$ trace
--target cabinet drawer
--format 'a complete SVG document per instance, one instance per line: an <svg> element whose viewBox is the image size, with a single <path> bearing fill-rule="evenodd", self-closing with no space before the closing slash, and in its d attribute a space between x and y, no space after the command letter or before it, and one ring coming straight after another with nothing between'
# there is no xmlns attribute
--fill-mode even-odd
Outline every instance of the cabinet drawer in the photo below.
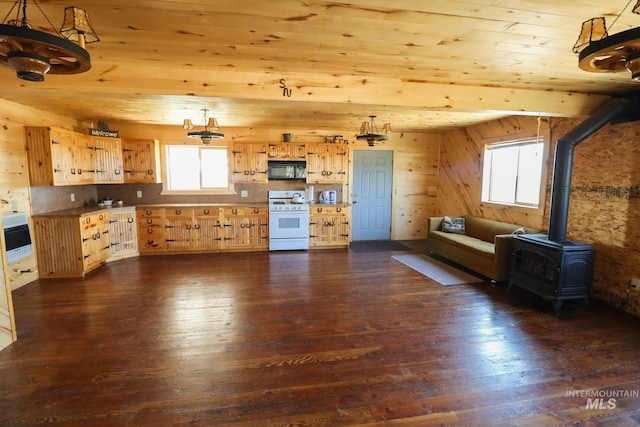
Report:
<svg viewBox="0 0 640 427"><path fill-rule="evenodd" d="M331 215L348 215L348 207L330 206L315 206L310 209L310 214Z"/></svg>
<svg viewBox="0 0 640 427"><path fill-rule="evenodd" d="M81 230L85 230L104 225L108 223L108 216L106 211L102 212L93 214L80 217Z"/></svg>
<svg viewBox="0 0 640 427"><path fill-rule="evenodd" d="M194 215L197 217L208 217L206 216L214 217L218 217L220 213L220 208L216 207L199 207L193 209Z"/></svg>
<svg viewBox="0 0 640 427"><path fill-rule="evenodd" d="M162 209L164 208L139 208L136 210L138 218L143 217L158 217L158 218L162 216Z"/></svg>
<svg viewBox="0 0 640 427"><path fill-rule="evenodd" d="M147 227L161 228L164 224L164 221L160 218L149 217L145 218L138 218L137 224L139 229L143 229Z"/></svg>
<svg viewBox="0 0 640 427"><path fill-rule="evenodd" d="M244 217L245 215L245 208L224 208L224 216L225 218L238 217Z"/></svg>
<svg viewBox="0 0 640 427"><path fill-rule="evenodd" d="M262 216L268 215L268 208L256 207L248 207L246 208L245 209L245 216L249 217L253 217Z"/></svg>
<svg viewBox="0 0 640 427"><path fill-rule="evenodd" d="M159 239L163 237L163 229L159 225L153 226L145 226L143 225L138 228L139 236L142 239Z"/></svg>
<svg viewBox="0 0 640 427"><path fill-rule="evenodd" d="M193 209L191 208L185 208L179 207L181 208L165 208L165 217L168 218L186 218L190 219L192 217L193 213Z"/></svg>

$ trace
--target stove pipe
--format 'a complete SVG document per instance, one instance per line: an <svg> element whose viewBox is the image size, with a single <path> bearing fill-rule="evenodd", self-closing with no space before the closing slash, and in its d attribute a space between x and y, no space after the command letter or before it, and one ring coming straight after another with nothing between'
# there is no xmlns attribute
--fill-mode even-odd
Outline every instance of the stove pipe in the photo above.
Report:
<svg viewBox="0 0 640 427"><path fill-rule="evenodd" d="M634 98L621 96L612 99L596 111L581 123L558 140L556 148L552 186L552 198L550 208L549 231L548 239L557 242L566 242L566 235L569 204L572 167L574 148L585 139L616 118L635 106Z"/></svg>

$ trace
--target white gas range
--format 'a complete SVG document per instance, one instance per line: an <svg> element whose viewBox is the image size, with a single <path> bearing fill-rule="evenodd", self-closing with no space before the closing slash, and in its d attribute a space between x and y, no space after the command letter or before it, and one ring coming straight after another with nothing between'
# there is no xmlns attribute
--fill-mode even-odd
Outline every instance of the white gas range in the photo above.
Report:
<svg viewBox="0 0 640 427"><path fill-rule="evenodd" d="M282 250L309 250L309 206L304 200L305 190L297 191L268 191L269 213L269 251ZM294 203L294 200L303 200L299 203Z"/></svg>

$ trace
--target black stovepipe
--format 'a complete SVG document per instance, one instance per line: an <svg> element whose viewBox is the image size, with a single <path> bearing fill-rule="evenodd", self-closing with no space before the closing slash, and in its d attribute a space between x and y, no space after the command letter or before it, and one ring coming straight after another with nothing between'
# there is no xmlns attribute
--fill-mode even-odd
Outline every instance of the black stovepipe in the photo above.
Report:
<svg viewBox="0 0 640 427"><path fill-rule="evenodd" d="M569 206L571 178L574 149L578 144L620 115L624 113L631 108L637 108L638 100L637 92L630 95L613 98L594 112L586 119L567 133L557 141L555 156L549 224L549 240L557 242L566 242L567 221Z"/></svg>

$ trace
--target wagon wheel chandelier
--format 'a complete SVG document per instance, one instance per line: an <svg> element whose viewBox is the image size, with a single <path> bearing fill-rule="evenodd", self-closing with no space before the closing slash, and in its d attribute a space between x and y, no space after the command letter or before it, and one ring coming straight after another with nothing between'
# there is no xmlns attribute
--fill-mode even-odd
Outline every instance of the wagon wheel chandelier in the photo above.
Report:
<svg viewBox="0 0 640 427"><path fill-rule="evenodd" d="M191 138L201 139L202 143L206 145L210 144L213 139L217 139L224 138L224 134L220 132L220 128L216 119L212 117L207 119L207 115L208 109L202 109L204 114L203 123L204 123L203 130L197 131L188 132L187 135L190 139ZM191 120L192 119L184 119L183 128L189 130L195 128Z"/></svg>
<svg viewBox="0 0 640 427"><path fill-rule="evenodd" d="M579 66L582 70L592 72L619 72L626 71L630 72L632 81L640 81L640 27L631 29L609 36L606 26L605 17L597 17L584 22L579 37L574 46L573 51L579 54ZM638 0L631 12L640 14L640 0ZM620 16L633 0L629 0L627 4L616 18L609 29L613 26Z"/></svg>
<svg viewBox="0 0 640 427"><path fill-rule="evenodd" d="M53 34L32 29L27 18L27 0L18 0L12 6L0 25L0 66L15 70L18 78L29 81L43 82L46 73L57 74L74 74L88 71L91 67L90 54L84 49L85 43L100 41L89 19L87 12L83 9L72 6L65 8L64 21L60 31L57 31L36 0L32 0L45 18L53 30ZM8 20L9 16L15 10L15 18Z"/></svg>
<svg viewBox="0 0 640 427"><path fill-rule="evenodd" d="M370 119L369 122L365 121L361 123L360 132L355 139L360 140L366 140L369 146L374 146L377 142L384 141L388 140L388 134L391 130L391 126L390 123L384 123L382 130L385 133L380 133L378 130L374 120L378 116L372 115L369 116Z"/></svg>

